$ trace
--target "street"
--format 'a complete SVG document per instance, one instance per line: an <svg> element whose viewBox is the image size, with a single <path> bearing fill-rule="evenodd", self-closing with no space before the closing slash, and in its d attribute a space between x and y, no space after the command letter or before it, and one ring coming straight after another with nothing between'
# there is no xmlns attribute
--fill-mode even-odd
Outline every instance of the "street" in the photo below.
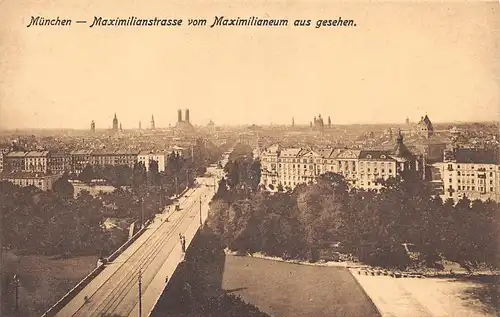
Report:
<svg viewBox="0 0 500 317"><path fill-rule="evenodd" d="M164 287L166 277L172 275L183 256L179 240L179 233L185 235L187 247L200 226L200 214L204 222L208 213L208 204L214 195L213 178L199 178L197 187L188 190L179 200L181 211L176 211L172 208L156 218L136 241L111 263L55 316L101 316L110 314L120 316L138 316L140 308L143 316L147 316L154 306ZM141 285L142 298L139 306L139 275L141 275ZM164 220L168 217L168 221Z"/></svg>

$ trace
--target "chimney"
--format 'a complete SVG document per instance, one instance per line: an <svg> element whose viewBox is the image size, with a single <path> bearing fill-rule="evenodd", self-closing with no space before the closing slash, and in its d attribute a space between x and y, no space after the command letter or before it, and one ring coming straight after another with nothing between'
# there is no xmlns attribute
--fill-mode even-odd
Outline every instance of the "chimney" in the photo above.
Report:
<svg viewBox="0 0 500 317"><path fill-rule="evenodd" d="M189 113L189 109L186 109L185 112L185 121L188 122L190 121Z"/></svg>
<svg viewBox="0 0 500 317"><path fill-rule="evenodd" d="M180 108L178 111L178 122L181 122L182 120L182 111Z"/></svg>

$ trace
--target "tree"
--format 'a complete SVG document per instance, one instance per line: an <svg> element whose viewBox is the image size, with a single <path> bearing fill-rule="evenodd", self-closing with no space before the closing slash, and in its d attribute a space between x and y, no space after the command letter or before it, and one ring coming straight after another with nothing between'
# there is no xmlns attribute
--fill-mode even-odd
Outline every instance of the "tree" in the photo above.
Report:
<svg viewBox="0 0 500 317"><path fill-rule="evenodd" d="M159 177L159 166L157 161L155 160L151 160L149 163L149 169L148 173L149 179L151 184L155 185L159 185L160 182Z"/></svg>
<svg viewBox="0 0 500 317"><path fill-rule="evenodd" d="M68 174L64 173L61 178L60 178L54 182L52 190L58 194L64 197L69 198L73 197L74 193L74 189L73 185L69 182Z"/></svg>
<svg viewBox="0 0 500 317"><path fill-rule="evenodd" d="M85 183L89 183L95 178L95 174L93 168L90 164L87 164L81 172L78 177L79 180Z"/></svg>

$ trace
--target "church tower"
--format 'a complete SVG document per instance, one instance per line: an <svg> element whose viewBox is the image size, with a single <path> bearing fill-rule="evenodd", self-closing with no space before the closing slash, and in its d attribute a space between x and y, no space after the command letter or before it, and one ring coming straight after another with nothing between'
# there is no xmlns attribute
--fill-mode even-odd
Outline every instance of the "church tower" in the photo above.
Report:
<svg viewBox="0 0 500 317"><path fill-rule="evenodd" d="M155 122L154 117L152 114L151 121L151 129L154 130L155 128Z"/></svg>
<svg viewBox="0 0 500 317"><path fill-rule="evenodd" d="M91 132L94 133L95 133L95 123L93 119L91 122Z"/></svg>
<svg viewBox="0 0 500 317"><path fill-rule="evenodd" d="M118 121L116 113L114 115L112 128L113 132L118 132Z"/></svg>

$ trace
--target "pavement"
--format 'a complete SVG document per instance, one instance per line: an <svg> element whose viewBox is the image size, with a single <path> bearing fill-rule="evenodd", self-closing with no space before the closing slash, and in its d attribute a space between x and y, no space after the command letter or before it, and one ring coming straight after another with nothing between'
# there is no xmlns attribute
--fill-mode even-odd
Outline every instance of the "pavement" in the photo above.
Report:
<svg viewBox="0 0 500 317"><path fill-rule="evenodd" d="M390 276L376 275L372 275L358 274L359 269L350 269L351 273L361 286L377 308L382 317L439 317L450 316L457 317L490 316L479 301L464 296L467 290L480 287L479 285L473 283L461 282L452 279L436 278L413 278L407 277L395 278Z"/></svg>
<svg viewBox="0 0 500 317"><path fill-rule="evenodd" d="M146 230L137 240L112 262L97 276L60 311L56 316L60 317L75 316L82 316L89 317L115 314L119 316L137 316L141 308L143 316L148 316L162 293L167 284L166 278L172 276L183 257L179 239L179 232L186 237L186 249L189 245L200 227L200 200L201 202L201 217L204 222L208 216L209 204L214 194L213 178L200 178L196 180L200 184L197 188L189 189L179 200L181 211L175 211L171 208L156 217ZM139 306L139 274L141 274L141 284L142 299ZM88 298L87 303L84 297Z"/></svg>

